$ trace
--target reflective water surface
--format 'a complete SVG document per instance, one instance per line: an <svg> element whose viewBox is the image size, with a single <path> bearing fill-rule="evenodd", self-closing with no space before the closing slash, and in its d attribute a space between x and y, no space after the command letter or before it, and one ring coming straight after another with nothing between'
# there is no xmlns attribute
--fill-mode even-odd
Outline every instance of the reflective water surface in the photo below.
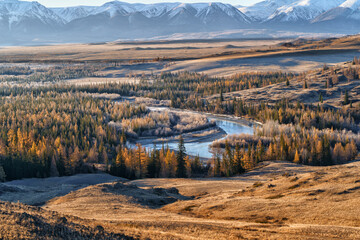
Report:
<svg viewBox="0 0 360 240"><path fill-rule="evenodd" d="M227 135L246 133L247 134L253 134L253 127L246 126L229 118L228 120L223 117L209 116L208 119L216 122L217 126L224 130ZM193 142L185 143L186 151L187 155L198 156L202 158L211 158L212 154L209 148L213 141L209 140L210 141ZM171 150L178 150L178 142L170 142L167 144ZM155 146L151 143L152 144L141 144L147 148L152 148ZM162 108L149 108L152 110L159 110ZM162 148L158 144L157 148Z"/></svg>

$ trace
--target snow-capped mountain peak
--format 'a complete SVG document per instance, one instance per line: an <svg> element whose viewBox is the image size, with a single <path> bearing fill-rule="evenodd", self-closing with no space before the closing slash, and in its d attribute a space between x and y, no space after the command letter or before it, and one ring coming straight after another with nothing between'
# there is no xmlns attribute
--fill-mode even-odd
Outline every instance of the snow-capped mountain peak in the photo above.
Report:
<svg viewBox="0 0 360 240"><path fill-rule="evenodd" d="M298 0L267 0L260 2L248 7L243 7L239 9L249 17L256 21L263 21L269 18L276 10L282 6L290 4Z"/></svg>
<svg viewBox="0 0 360 240"><path fill-rule="evenodd" d="M290 4L279 7L267 20L270 21L288 22L305 21L309 21L313 19L323 13L329 10L338 6L344 2L344 0L299 0Z"/></svg>
<svg viewBox="0 0 360 240"><path fill-rule="evenodd" d="M179 3L157 3L155 4L150 4L138 5L136 10L141 13L148 18L160 17L162 15L168 12L179 5Z"/></svg>
<svg viewBox="0 0 360 240"><path fill-rule="evenodd" d="M330 21L334 24L341 25L349 25L349 21L355 22L360 20L360 0L348 0L339 5L339 6L329 10L313 19L312 22L315 23L326 23ZM358 26L359 26L359 23L354 23Z"/></svg>
<svg viewBox="0 0 360 240"><path fill-rule="evenodd" d="M37 2L27 2L15 0L0 0L0 16L6 17L8 19L9 29L13 25L25 20L26 19L35 19L45 24L63 24L64 22L62 18L61 18L51 10Z"/></svg>
<svg viewBox="0 0 360 240"><path fill-rule="evenodd" d="M360 10L360 0L265 0L248 7L235 6L219 2L197 3L188 3L174 2L170 3L138 4L116 1L112 1L96 7L81 6L64 8L47 8L37 2L33 2L17 0L0 0L0 30L6 38L37 39L39 35L46 36L52 33L55 40L60 36L70 39L78 39L88 41L106 41L123 37L128 38L143 38L193 32L210 32L257 28L261 27L270 30L277 29L306 32L307 30L314 31L326 29L330 32L351 29L347 31L359 32ZM332 26L341 26L336 29Z"/></svg>
<svg viewBox="0 0 360 240"><path fill-rule="evenodd" d="M345 1L342 5L341 3L340 7L347 8L354 10L359 9L360 7L360 1L358 0L349 0Z"/></svg>
<svg viewBox="0 0 360 240"><path fill-rule="evenodd" d="M82 18L87 16L93 11L97 8L96 7L88 6L80 6L76 7L58 8L54 8L50 9L53 10L57 15L65 20L65 22L69 22L76 19Z"/></svg>

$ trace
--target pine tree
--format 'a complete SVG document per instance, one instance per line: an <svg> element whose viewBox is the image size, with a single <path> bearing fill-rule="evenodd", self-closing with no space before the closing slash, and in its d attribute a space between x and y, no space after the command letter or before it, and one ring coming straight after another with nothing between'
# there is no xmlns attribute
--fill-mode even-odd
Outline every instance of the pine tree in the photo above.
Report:
<svg viewBox="0 0 360 240"><path fill-rule="evenodd" d="M222 176L221 175L221 160L218 152L217 152L213 154L213 162L214 160L213 167L213 176L218 177Z"/></svg>
<svg viewBox="0 0 360 240"><path fill-rule="evenodd" d="M303 88L306 89L308 88L308 85L306 79L304 82Z"/></svg>
<svg viewBox="0 0 360 240"><path fill-rule="evenodd" d="M352 65L358 65L359 63L359 59L355 56L352 62Z"/></svg>
<svg viewBox="0 0 360 240"><path fill-rule="evenodd" d="M118 176L118 170L116 160L116 158L113 158L111 163L110 170L110 174L114 176Z"/></svg>
<svg viewBox="0 0 360 240"><path fill-rule="evenodd" d="M220 102L223 102L224 100L222 87L220 90Z"/></svg>
<svg viewBox="0 0 360 240"><path fill-rule="evenodd" d="M242 157L240 145L239 143L236 143L235 149L234 160L235 164L235 168L234 173L240 174L245 172L245 169L243 168Z"/></svg>
<svg viewBox="0 0 360 240"><path fill-rule="evenodd" d="M158 149L157 151L155 144L151 152L149 161L147 167L147 177L152 178L158 177L159 176L158 171Z"/></svg>
<svg viewBox="0 0 360 240"><path fill-rule="evenodd" d="M126 144L127 138L126 140L126 135L124 130L122 130L121 139L121 144L124 145Z"/></svg>
<svg viewBox="0 0 360 240"><path fill-rule="evenodd" d="M194 174L199 174L201 173L202 165L201 167L200 157L198 156L197 155L191 163L191 167L193 175Z"/></svg>
<svg viewBox="0 0 360 240"><path fill-rule="evenodd" d="M4 167L0 165L0 182L4 182L6 180L6 176L5 172L3 168Z"/></svg>
<svg viewBox="0 0 360 240"><path fill-rule="evenodd" d="M323 142L323 161L324 165L332 165L333 163L331 155L331 148L330 143L328 139L325 134Z"/></svg>
<svg viewBox="0 0 360 240"><path fill-rule="evenodd" d="M123 152L121 144L120 143L118 153L116 157L116 168L117 176L122 177L126 177L127 175L127 171L124 156L123 157Z"/></svg>
<svg viewBox="0 0 360 240"><path fill-rule="evenodd" d="M176 156L177 164L176 177L181 178L185 178L186 176L186 164L185 159L186 155L186 151L184 143L184 139L183 139L182 135L180 135L178 147L177 158Z"/></svg>
<svg viewBox="0 0 360 240"><path fill-rule="evenodd" d="M228 142L226 140L225 145L225 152L223 154L223 160L224 168L224 172L227 177L231 176L233 174L232 170L234 165L233 162L233 158L231 148Z"/></svg>
<svg viewBox="0 0 360 240"><path fill-rule="evenodd" d="M66 174L66 168L65 164L66 160L66 150L60 143L60 145L57 151L58 153L57 161L56 162L56 166L60 176L65 176Z"/></svg>
<svg viewBox="0 0 360 240"><path fill-rule="evenodd" d="M101 157L103 161L105 163L105 167L106 165L108 168L109 162L108 155L105 148L103 148L102 152L101 156L102 155Z"/></svg>
<svg viewBox="0 0 360 240"><path fill-rule="evenodd" d="M348 105L350 103L349 99L349 95L347 89L345 92L344 99L343 105L344 103L344 105Z"/></svg>

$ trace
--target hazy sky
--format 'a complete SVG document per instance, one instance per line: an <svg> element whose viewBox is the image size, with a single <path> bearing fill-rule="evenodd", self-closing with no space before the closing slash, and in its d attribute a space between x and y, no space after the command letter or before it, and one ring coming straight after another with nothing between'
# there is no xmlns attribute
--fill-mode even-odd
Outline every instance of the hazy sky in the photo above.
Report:
<svg viewBox="0 0 360 240"><path fill-rule="evenodd" d="M36 0L39 2L44 5L48 7L56 7L75 6L79 5L98 6L113 0ZM262 1L260 0L182 0L177 0L179 1L173 0L121 0L125 2L136 3L148 3L169 2L190 2L188 3L195 2L211 2L211 1L215 2L230 3L236 5L249 5Z"/></svg>

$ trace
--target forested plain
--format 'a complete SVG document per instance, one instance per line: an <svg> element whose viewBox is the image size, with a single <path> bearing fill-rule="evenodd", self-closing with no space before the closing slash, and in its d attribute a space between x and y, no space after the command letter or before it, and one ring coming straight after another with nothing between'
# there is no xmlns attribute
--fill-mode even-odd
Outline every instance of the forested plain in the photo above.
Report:
<svg viewBox="0 0 360 240"><path fill-rule="evenodd" d="M140 178L210 176L230 176L243 173L254 168L259 162L281 160L304 164L324 166L345 163L356 158L360 144L359 130L360 114L360 102L346 91L343 93L341 106L333 107L322 104L323 100L321 94L317 103L307 103L285 99L274 102L261 102L247 101L240 98L231 98L226 94L249 89L256 89L280 83L291 85L293 80L303 83L303 89L309 88L306 76L310 73L298 74L275 72L237 74L230 77L212 77L202 74L186 72L164 73L158 76L143 77L139 83L109 83L79 86L60 83L66 79L93 76L98 76L97 71L108 66L79 65L73 66L53 67L46 70L34 70L24 67L1 67L2 82L19 83L37 82L46 84L30 87L25 84L2 85L0 92L0 180L10 180L33 177L64 176L87 172L96 172L98 164L103 165L105 171L117 176L133 179ZM214 142L212 146L213 158L205 162L194 156L187 156L181 131L168 133L178 136L179 146L177 151L170 150L165 144L160 148L147 149L138 144L135 148L131 148L126 144L129 139L136 138L153 129L160 123L172 124L169 115L158 115L150 114L145 105L136 105L125 102L117 103L113 101L92 97L92 93L113 93L123 96L143 97L170 101L170 107L246 118L250 121L257 121L261 123L254 131L254 135L244 135L230 136L224 140ZM343 69L345 80L339 78L335 69L325 66L322 70L324 76L327 80L322 88L327 89L335 88L341 81L358 81L360 73L359 61L356 57L349 68ZM108 123L121 122L120 129Z"/></svg>

